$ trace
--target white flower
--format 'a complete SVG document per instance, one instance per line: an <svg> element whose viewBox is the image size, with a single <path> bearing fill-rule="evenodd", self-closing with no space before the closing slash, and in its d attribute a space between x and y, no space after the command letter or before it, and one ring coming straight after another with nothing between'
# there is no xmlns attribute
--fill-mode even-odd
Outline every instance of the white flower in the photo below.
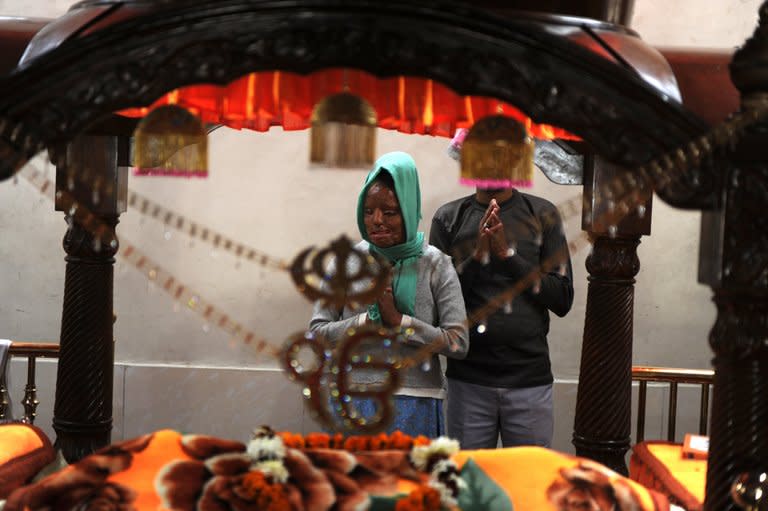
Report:
<svg viewBox="0 0 768 511"><path fill-rule="evenodd" d="M461 489L466 488L466 484L462 478L458 474L458 467L454 461L449 459L442 459L437 462L433 468L431 475L432 478L438 480L446 480L456 481L457 488Z"/></svg>
<svg viewBox="0 0 768 511"><path fill-rule="evenodd" d="M460 447L458 441L442 436L434 440L428 446L415 446L410 453L410 457L413 464L418 470L426 470L428 461L434 457L443 458L447 458L458 452Z"/></svg>
<svg viewBox="0 0 768 511"><path fill-rule="evenodd" d="M444 484L438 481L430 480L428 484L433 488L439 492L441 501L442 507L450 509L454 508L458 506L458 502L454 497L450 489Z"/></svg>
<svg viewBox="0 0 768 511"><path fill-rule="evenodd" d="M458 494L467 488L466 482L460 477L456 463L452 460L448 459L442 459L436 463L430 475L430 485L439 490L441 495L441 501L445 507L449 508L456 505L455 496L450 488L455 487ZM450 487L447 483L453 483Z"/></svg>
<svg viewBox="0 0 768 511"><path fill-rule="evenodd" d="M441 436L431 442L429 447L433 449L436 452L442 453L445 457L449 457L455 454L460 450L460 446L458 441L444 436Z"/></svg>
<svg viewBox="0 0 768 511"><path fill-rule="evenodd" d="M263 460L272 460L277 459L282 460L285 456L285 447L282 439L278 436L269 437L265 436L263 437L255 438L250 441L247 447L247 454L256 462Z"/></svg>
<svg viewBox="0 0 768 511"><path fill-rule="evenodd" d="M287 469L281 460L268 460L266 461L262 461L252 465L252 469L259 470L267 476L271 477L273 481L281 484L287 482L290 475Z"/></svg>

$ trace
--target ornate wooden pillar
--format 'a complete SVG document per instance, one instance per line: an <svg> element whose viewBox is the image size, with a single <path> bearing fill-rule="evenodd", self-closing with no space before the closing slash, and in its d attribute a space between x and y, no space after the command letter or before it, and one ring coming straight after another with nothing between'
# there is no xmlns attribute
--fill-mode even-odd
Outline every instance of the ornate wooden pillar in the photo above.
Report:
<svg viewBox="0 0 768 511"><path fill-rule="evenodd" d="M114 230L121 212L125 211L127 167L122 167L117 156L126 154L125 139L111 136L81 136L66 147L66 155L57 167L57 210L65 212L68 228L63 243L66 254L66 272L53 426L57 433L57 444L68 462L73 462L110 443L112 422L114 345L113 336L113 264L118 245ZM94 224L88 213L93 213L99 224L109 228L100 234L93 233Z"/></svg>
<svg viewBox="0 0 768 511"><path fill-rule="evenodd" d="M618 225L607 225L601 220L606 212L617 206L600 193L607 185L624 171L596 157L591 161L585 162L584 190L585 202L590 205L583 219L582 228L590 233L594 246L586 262L589 280L573 440L578 455L588 457L604 464L623 475L628 473L624 457L630 446L631 422L631 380L634 291L635 277L641 267L636 251L641 235L650 234L651 199L636 210L629 212Z"/></svg>
<svg viewBox="0 0 768 511"><path fill-rule="evenodd" d="M705 508L709 511L741 509L731 496L732 485L741 475L768 473L768 154L768 119L751 126L728 154L727 166L723 170L723 191L720 211L706 212L702 218L702 245L699 280L712 286L718 313L709 341L714 353L713 361L715 370ZM760 23L753 37L735 55L730 69L733 81L741 93L743 112L758 109L768 111L768 75L765 70L768 59L768 1L760 8ZM763 510L768 503L768 482L762 481L761 493L755 493Z"/></svg>

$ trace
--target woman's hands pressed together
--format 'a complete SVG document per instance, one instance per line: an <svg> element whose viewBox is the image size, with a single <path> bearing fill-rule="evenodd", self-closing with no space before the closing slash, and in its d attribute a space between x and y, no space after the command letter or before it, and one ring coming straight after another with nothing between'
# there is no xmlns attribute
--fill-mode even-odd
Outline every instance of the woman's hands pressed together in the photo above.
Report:
<svg viewBox="0 0 768 511"><path fill-rule="evenodd" d="M398 310L395 303L391 279L389 284L377 301L383 325L389 327L396 327L401 324L403 315Z"/></svg>

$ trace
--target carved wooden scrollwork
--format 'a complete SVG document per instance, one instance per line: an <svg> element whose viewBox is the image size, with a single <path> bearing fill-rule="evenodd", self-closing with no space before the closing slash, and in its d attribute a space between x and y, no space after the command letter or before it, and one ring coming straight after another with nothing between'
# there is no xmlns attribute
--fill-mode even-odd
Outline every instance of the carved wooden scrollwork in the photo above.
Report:
<svg viewBox="0 0 768 511"><path fill-rule="evenodd" d="M711 437L704 509L708 511L735 510L747 502L735 483L747 473L765 473L768 469L768 437L765 433L768 423L768 287L768 222L765 215L768 202L768 162L764 149L768 141L768 121L761 115L726 152L723 159L722 203L718 215L722 224L721 257L713 257L721 273L720 277L713 285L718 314L709 338L714 354L715 377L712 406ZM760 22L753 36L735 55L731 65L732 80L742 94L742 115L768 111L768 74L765 69L768 58L768 2L764 2L760 10Z"/></svg>
<svg viewBox="0 0 768 511"><path fill-rule="evenodd" d="M633 282L640 268L640 262L636 251L639 241L635 239L612 239L599 236L594 242L592 251L586 260L586 267L590 274L590 280L629 281Z"/></svg>
<svg viewBox="0 0 768 511"><path fill-rule="evenodd" d="M727 192L727 202L730 206L727 211L730 228L725 232L723 276L724 281L732 285L760 287L763 291L768 290L768 217L766 213L766 201L768 197L768 168L764 165L742 165L735 166L730 176L731 184Z"/></svg>
<svg viewBox="0 0 768 511"><path fill-rule="evenodd" d="M286 1L258 3L235 0L190 4L174 3L173 10L158 10L69 42L31 62L16 74L0 82L0 115L7 117L11 132L19 123L32 128L30 139L12 140L9 129L0 131L0 149L6 156L0 165L0 179L7 178L42 146L68 139L98 119L122 108L147 104L170 90L193 83L224 84L251 71L282 70L303 73L330 67L346 67L364 70L381 77L400 75L422 76L438 80L462 94L491 96L518 106L536 121L558 125L583 137L604 156L629 169L678 146L704 131L704 124L640 80L636 75L549 31L543 23L533 23L528 19L501 19L475 9L445 1L416 6L403 0L384 3L360 0L330 2ZM680 207L711 207L716 198L705 168L690 170L695 179L659 191L663 199Z"/></svg>

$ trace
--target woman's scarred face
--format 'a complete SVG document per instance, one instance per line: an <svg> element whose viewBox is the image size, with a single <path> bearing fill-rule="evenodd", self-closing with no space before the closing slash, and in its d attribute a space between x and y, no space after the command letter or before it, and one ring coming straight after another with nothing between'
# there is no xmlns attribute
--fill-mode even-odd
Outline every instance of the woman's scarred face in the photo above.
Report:
<svg viewBox="0 0 768 511"><path fill-rule="evenodd" d="M393 190L379 182L374 182L368 189L364 203L364 224L370 241L378 247L386 248L400 244L405 241L405 232L403 219L398 200Z"/></svg>

